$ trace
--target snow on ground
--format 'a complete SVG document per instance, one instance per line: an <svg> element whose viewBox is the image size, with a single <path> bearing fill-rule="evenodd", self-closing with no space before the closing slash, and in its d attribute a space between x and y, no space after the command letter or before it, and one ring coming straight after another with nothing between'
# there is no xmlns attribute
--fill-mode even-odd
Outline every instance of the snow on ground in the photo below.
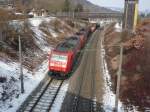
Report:
<svg viewBox="0 0 150 112"><path fill-rule="evenodd" d="M30 27L34 34L33 35L35 42L40 49L46 52L48 52L51 48L51 47L47 41L46 38L50 35L45 34L42 30L39 29L39 27L42 23L43 22L49 23L51 20L55 20L57 18L53 17L34 17L36 18L31 18L26 21L30 24ZM16 30L21 28L23 24L23 21L19 20L14 20L8 23L16 29ZM56 32L52 29L52 25L51 27L49 24L48 29L52 36L53 37L55 38L58 37L58 32Z"/></svg>
<svg viewBox="0 0 150 112"><path fill-rule="evenodd" d="M37 45L37 47L38 45L40 49L47 52L51 49L51 47L46 40L46 37L49 35L46 35L43 31L39 29L40 24L43 22L47 22L48 23L52 20L57 19L54 17L45 17L47 18L43 17L35 17L37 18L32 18L28 19L28 20L31 25L31 30L33 31L34 35L32 35L36 38L34 38ZM59 35L54 31L52 30L51 26L47 26L50 28L48 28L53 37L57 37Z"/></svg>
<svg viewBox="0 0 150 112"><path fill-rule="evenodd" d="M23 15L23 13L16 12L15 15Z"/></svg>
<svg viewBox="0 0 150 112"><path fill-rule="evenodd" d="M111 80L107 65L105 58L105 51L103 46L101 46L102 50L101 48L101 56L102 64L100 64L105 66L102 66L102 71L104 75L104 79L105 83L104 82L105 86L105 90L104 88L105 92L105 93L103 97L104 110L107 112L112 112L115 106L115 94L112 92L111 87L112 83L111 85ZM123 112L122 105L123 104L119 101L118 107L119 105L118 110L119 112Z"/></svg>
<svg viewBox="0 0 150 112"><path fill-rule="evenodd" d="M9 25L14 28L17 32L20 32L22 29L24 22L20 20L13 20L9 22Z"/></svg>
<svg viewBox="0 0 150 112"><path fill-rule="evenodd" d="M48 64L47 60L40 65L35 73L34 74L36 75L33 75L33 73L24 68L23 67L24 79L24 83L25 93L23 94L21 94L20 89L20 82L19 77L20 79L19 70L19 63L17 62L6 62L0 61L0 77L5 77L7 78L6 82L0 83L0 112L15 112L19 107L31 93L38 85L40 82L45 76L48 69ZM37 42L38 47L43 51L48 52L51 50L51 47L46 40L46 36L47 36L44 32L39 29L39 25L44 21L49 22L54 19L56 18L52 17L45 17L47 18L42 17L38 17L36 18L32 18L28 19L28 20L31 25L31 30L33 31L34 35L33 34L36 44ZM11 24L12 25L15 27L19 24L23 22L20 21L12 21ZM56 34L56 33L53 31L52 33L55 38ZM49 30L51 27L52 26L49 26Z"/></svg>
<svg viewBox="0 0 150 112"><path fill-rule="evenodd" d="M49 27L49 32L51 32L52 36L56 38L57 36L58 38L58 33L57 33L53 30L50 28Z"/></svg>
<svg viewBox="0 0 150 112"><path fill-rule="evenodd" d="M102 44L101 49L102 47L101 51L101 55L102 65L105 65L103 66L102 67L102 71L104 75L105 87L105 93L103 97L104 110L107 112L113 112L115 105L115 95L112 91L111 88L112 82L111 84L111 79L108 68L107 63L105 59L105 50ZM130 110L126 109L122 102L119 100L118 105L118 112L127 112L125 111L132 112L137 112L137 107L132 105L133 109L134 110Z"/></svg>
<svg viewBox="0 0 150 112"><path fill-rule="evenodd" d="M31 25L34 27L39 27L40 24L45 21L46 22L50 22L52 20L57 19L54 17L34 17L36 18L31 18L27 20L31 23Z"/></svg>
<svg viewBox="0 0 150 112"><path fill-rule="evenodd" d="M115 31L118 32L122 32L122 26L121 28L122 24L116 23L115 27Z"/></svg>
<svg viewBox="0 0 150 112"><path fill-rule="evenodd" d="M4 83L0 82L0 112L15 112L31 93L38 85L45 76L48 70L48 60L44 61L38 68L34 74L30 71L24 68L23 67L24 83L25 93L23 94L21 94L19 67L19 63L17 62L13 62L13 60L9 62L5 62L0 60L0 78L2 77L6 77L7 79ZM43 32L39 27L42 22L46 22L49 23L50 21L55 19L55 17L35 17L37 18L32 18L28 19L28 23L30 24L30 29L33 31L33 35L35 42L40 49L46 53L51 51L52 47L49 44L46 39L48 35ZM60 110L62 102L64 98L67 91L68 85L69 84L65 84L63 88L62 87L61 92L56 100L57 106L53 108L53 112L58 112L58 110ZM18 29L19 26L19 29L21 24L22 26L23 21L19 21L15 20L17 21L11 21L10 23L14 28ZM52 37L57 38L59 33L54 31L52 26L49 25L48 28L49 32L50 32ZM62 32L64 32L63 30L62 28ZM35 54L37 53L36 51Z"/></svg>
<svg viewBox="0 0 150 112"><path fill-rule="evenodd" d="M31 28L34 33L33 37L34 35L35 38L34 39L36 43L36 44L41 50L46 51L48 52L51 48L47 41L46 42L46 37L47 35L43 32L41 30L40 31L38 27L34 27L32 28Z"/></svg>
<svg viewBox="0 0 150 112"><path fill-rule="evenodd" d="M12 78L15 80L13 84L11 85L12 86L8 85L9 90L5 91L8 93L9 91L10 93L16 91L16 95L8 96L12 98L10 98L3 102L0 98L0 112L15 112L31 93L38 85L45 76L47 72L48 63L46 59L39 67L39 71L38 69L35 73L36 75L33 76L31 72L30 73L27 69L23 69L24 79L24 83L25 93L23 94L20 93L20 80L18 80L19 74L19 64L17 63L11 62L13 63L8 63L0 62L0 71L2 71L1 74L2 72L4 77L5 76L8 78L14 77ZM1 93L4 90L3 85L6 85L6 83L2 84L0 84ZM9 80L11 79L6 79Z"/></svg>

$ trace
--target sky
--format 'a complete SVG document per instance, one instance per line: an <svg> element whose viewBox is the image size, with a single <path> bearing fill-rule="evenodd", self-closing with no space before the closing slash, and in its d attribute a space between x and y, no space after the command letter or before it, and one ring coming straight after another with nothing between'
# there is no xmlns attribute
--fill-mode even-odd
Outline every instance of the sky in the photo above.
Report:
<svg viewBox="0 0 150 112"><path fill-rule="evenodd" d="M123 8L124 6L124 1L126 0L87 0L97 5L102 6L112 7ZM139 0L139 10L141 11L148 10L146 9L150 10L150 0Z"/></svg>

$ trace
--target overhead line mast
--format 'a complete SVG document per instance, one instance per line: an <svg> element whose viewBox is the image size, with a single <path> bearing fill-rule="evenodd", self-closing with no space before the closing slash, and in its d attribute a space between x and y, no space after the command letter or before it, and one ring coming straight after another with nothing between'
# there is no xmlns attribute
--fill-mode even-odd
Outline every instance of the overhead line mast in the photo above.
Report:
<svg viewBox="0 0 150 112"><path fill-rule="evenodd" d="M124 18L123 25L123 29L127 29L130 30L135 31L136 25L137 25L138 15L138 6L139 0L125 0L124 11Z"/></svg>

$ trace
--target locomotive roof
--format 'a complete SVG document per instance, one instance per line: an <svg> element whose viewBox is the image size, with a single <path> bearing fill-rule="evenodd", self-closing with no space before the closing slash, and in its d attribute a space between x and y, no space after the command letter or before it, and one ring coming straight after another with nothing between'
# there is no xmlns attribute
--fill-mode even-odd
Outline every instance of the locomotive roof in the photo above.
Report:
<svg viewBox="0 0 150 112"><path fill-rule="evenodd" d="M66 39L66 41L58 45L56 49L59 51L68 51L73 49L77 46L78 42L79 41L77 37L73 37Z"/></svg>

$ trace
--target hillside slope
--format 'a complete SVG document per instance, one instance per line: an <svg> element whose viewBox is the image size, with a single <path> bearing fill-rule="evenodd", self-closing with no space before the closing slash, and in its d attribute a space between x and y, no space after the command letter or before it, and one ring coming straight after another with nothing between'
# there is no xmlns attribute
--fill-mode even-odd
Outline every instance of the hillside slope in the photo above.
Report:
<svg viewBox="0 0 150 112"><path fill-rule="evenodd" d="M84 9L87 9L92 12L104 12L102 13L108 12L112 12L114 11L108 8L102 7L94 4L86 0L70 0L72 4L73 3L75 5L79 3L83 5Z"/></svg>
<svg viewBox="0 0 150 112"><path fill-rule="evenodd" d="M35 1L30 0L26 0L25 3L29 4L27 5L32 5L32 9L33 7L44 8L45 8L51 11L61 11L61 10L63 6L63 4L65 0L57 0L57 2L54 0L33 0ZM92 3L86 0L69 0L72 6L71 6L73 10L76 5L77 4L79 3L83 5L84 9L88 10L86 11L95 12L114 12L114 11L108 8L101 7L97 5L95 5Z"/></svg>
<svg viewBox="0 0 150 112"><path fill-rule="evenodd" d="M15 20L9 21L9 26L8 26L11 30L7 29L10 35L8 35L0 41L0 112L16 112L16 111L22 103L35 88L45 76L48 70L48 57L47 59L48 54L57 44L62 42L66 38L75 33L77 29L73 28L69 25L67 23L65 20L61 20L57 18L53 17L38 17L34 18L27 19L24 23L22 20ZM22 54L23 70L24 80L25 94L20 94L20 73L19 68L20 66L18 52L18 35L14 33L16 28L20 26L21 24L23 28L21 37L22 47ZM23 36L24 30L26 34L24 34Z"/></svg>

